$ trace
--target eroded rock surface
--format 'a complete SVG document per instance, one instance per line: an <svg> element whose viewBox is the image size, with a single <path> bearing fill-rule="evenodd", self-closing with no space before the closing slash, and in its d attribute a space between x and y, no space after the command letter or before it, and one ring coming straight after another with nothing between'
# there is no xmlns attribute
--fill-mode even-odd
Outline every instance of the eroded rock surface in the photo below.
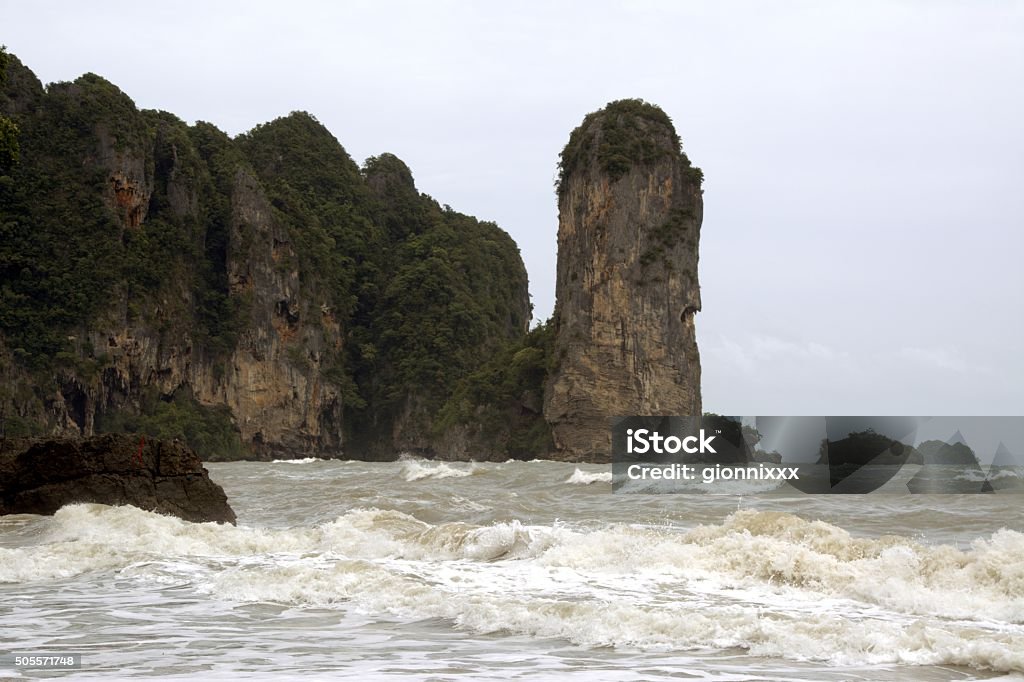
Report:
<svg viewBox="0 0 1024 682"><path fill-rule="evenodd" d="M236 517L221 486L212 481L196 453L180 443L171 441L143 441L138 437L116 433L84 439L14 439L6 441L0 453L0 514L33 514L50 515L66 504L86 502L113 505L126 504L195 522L211 521L235 524Z"/></svg>
<svg viewBox="0 0 1024 682"><path fill-rule="evenodd" d="M562 153L559 187L559 219L555 322L555 365L546 388L544 414L552 429L557 459L607 462L610 456L610 420L617 415L701 415L700 366L693 317L702 308L697 273L699 236L703 210L700 170L683 154L672 122L661 109L638 100L621 100L587 116Z"/></svg>

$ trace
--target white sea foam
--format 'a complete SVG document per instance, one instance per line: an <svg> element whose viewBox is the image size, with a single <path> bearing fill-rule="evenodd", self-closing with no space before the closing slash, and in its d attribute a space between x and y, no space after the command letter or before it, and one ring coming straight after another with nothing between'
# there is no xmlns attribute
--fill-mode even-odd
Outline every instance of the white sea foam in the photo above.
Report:
<svg viewBox="0 0 1024 682"><path fill-rule="evenodd" d="M415 459L408 459L403 461L403 472L405 480L409 482L426 479L438 479L467 477L476 474L476 467L471 462L468 466L451 464L444 462L433 462Z"/></svg>
<svg viewBox="0 0 1024 682"><path fill-rule="evenodd" d="M987 473L977 469L968 469L956 476L956 480L964 480L974 482L982 482L988 480L995 480L1009 478L1016 479L1020 479L1021 477L1017 470L1008 468L994 468Z"/></svg>
<svg viewBox="0 0 1024 682"><path fill-rule="evenodd" d="M583 590L565 594L565 584L533 567L484 575L457 566L431 573L430 580L423 580L412 567L346 559L326 566L297 565L224 571L202 588L218 598L245 601L273 601L323 607L352 602L362 611L390 614L411 619L444 618L469 631L485 634L508 632L546 638L564 638L578 645L686 649L701 647L748 649L752 655L814 660L847 665L897 663L976 666L1003 671L1024 670L1024 636L954 623L883 618L844 618L834 613L786 613L740 603L717 605L685 600L656 604L643 603L627 592L592 598Z"/></svg>
<svg viewBox="0 0 1024 682"><path fill-rule="evenodd" d="M427 523L395 510L355 509L319 526L272 530L186 522L132 508L84 504L61 508L37 545L0 550L0 582L38 582L109 570L134 580L188 586L221 600L329 607L346 602L364 612L416 619L442 618L470 631L562 638L584 646L629 646L677 649L742 647L754 655L826 661L846 665L893 663L976 666L1001 671L1024 670L1024 534L1005 529L975 541L966 552L947 545L928 546L903 537L856 538L837 526L778 512L739 511L718 524L682 529L619 524L581 532L561 525Z"/></svg>
<svg viewBox="0 0 1024 682"><path fill-rule="evenodd" d="M306 457L307 458L289 459L280 459L274 460L270 463L277 464L305 464L328 461L322 458Z"/></svg>
<svg viewBox="0 0 1024 682"><path fill-rule="evenodd" d="M612 472L608 471L604 472L585 472L577 467L571 476L565 482L570 484L587 485L595 483L612 483Z"/></svg>

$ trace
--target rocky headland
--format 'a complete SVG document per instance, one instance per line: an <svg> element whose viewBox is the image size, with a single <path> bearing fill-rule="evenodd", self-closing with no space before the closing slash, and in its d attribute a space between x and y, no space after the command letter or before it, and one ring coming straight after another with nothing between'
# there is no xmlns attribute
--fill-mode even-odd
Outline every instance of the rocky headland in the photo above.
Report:
<svg viewBox="0 0 1024 682"><path fill-rule="evenodd" d="M44 86L14 55L0 54L0 437L86 438L105 433L142 433L165 440L180 439L207 461L299 457L393 459L404 453L436 458L492 460L544 457L582 461L608 460L611 417L626 415L701 414L700 369L693 318L701 308L697 266L702 209L702 172L687 159L670 118L660 108L640 100L620 100L586 116L560 155L557 302L553 319L529 331L531 312L526 271L514 240L495 224L462 214L417 190L410 168L385 152L357 165L331 133L310 114L296 111L232 138L206 122L186 123L167 111L139 110L129 96L95 73Z"/></svg>
<svg viewBox="0 0 1024 682"><path fill-rule="evenodd" d="M0 52L0 350L0 436L69 437L132 431L185 440L207 460L307 457L395 458L400 451L432 455L437 414L460 380L526 333L531 316L526 272L516 244L497 224L465 215L418 191L410 168L387 152L357 164L329 131L308 113L294 112L233 138L207 123L187 124L169 112L138 109L129 96L95 73L45 86L13 55Z"/></svg>

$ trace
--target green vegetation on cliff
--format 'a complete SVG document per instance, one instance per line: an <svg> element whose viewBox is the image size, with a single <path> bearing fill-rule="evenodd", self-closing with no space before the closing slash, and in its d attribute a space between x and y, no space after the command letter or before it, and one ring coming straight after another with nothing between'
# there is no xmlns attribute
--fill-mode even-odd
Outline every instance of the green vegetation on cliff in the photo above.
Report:
<svg viewBox="0 0 1024 682"><path fill-rule="evenodd" d="M124 252L139 246L121 244L115 217L101 198L106 175L95 164L69 163L69 159L94 156L91 132L101 119L112 123L111 134L123 140L129 132L116 129L135 109L119 91L89 74L72 84L53 85L47 98L40 93L38 109L30 116L17 116L22 160L0 190L0 327L16 357L33 368L52 366L60 352L71 351L70 331L108 303L125 267Z"/></svg>
<svg viewBox="0 0 1024 682"><path fill-rule="evenodd" d="M440 435L456 427L473 429L481 448L486 448L498 458L535 458L549 452L552 447L551 430L541 414L545 385L553 362L554 324L550 320L530 331L523 339L509 344L474 372L461 381L440 412L434 429Z"/></svg>
<svg viewBox="0 0 1024 682"><path fill-rule="evenodd" d="M125 94L100 77L88 73L72 83L58 83L38 93L33 113L18 115L22 161L0 192L0 328L14 354L30 369L49 371L61 367L64 355L79 352L76 332L108 311L116 301L126 301L128 320L158 325L187 324L215 350L227 351L237 331L237 312L228 302L224 271L227 207L211 178L211 172L193 146L191 130L177 118L162 112L140 112ZM188 311L155 310L152 300L184 284L193 293L194 307ZM172 176L179 184L188 180L196 186L197 215L184 215L170 195L169 180ZM147 203L138 196L149 181L155 183Z"/></svg>
<svg viewBox="0 0 1024 682"><path fill-rule="evenodd" d="M10 182L8 174L17 162L19 157L19 144L18 139L19 131L16 124L8 117L0 115L0 178L6 178ZM4 46L0 46L0 88L5 87L7 80L7 68L11 59ZM0 180L1 184L5 180Z"/></svg>
<svg viewBox="0 0 1024 682"><path fill-rule="evenodd" d="M681 143L670 118L660 107L640 99L624 99L611 102L603 109L588 114L580 125L572 131L568 142L561 152L556 190L561 197L566 179L584 163L588 154L595 154L600 168L614 181L622 177L634 166L647 166L662 160L675 149L681 150ZM670 145L658 144L651 128L662 128L661 134L668 135ZM691 167L691 171L698 180L704 179L700 168ZM684 163L690 164L687 157L683 154Z"/></svg>
<svg viewBox="0 0 1024 682"><path fill-rule="evenodd" d="M183 388L170 396L160 397L150 390L144 395L140 411L121 409L100 415L96 428L96 433L135 433L166 440L178 439L184 442L205 460L220 461L239 459L244 455L244 449L237 430L233 426L230 411L225 405L213 407L201 405Z"/></svg>
<svg viewBox="0 0 1024 682"><path fill-rule="evenodd" d="M311 387L305 401L336 392L344 406L344 426L327 412L309 416L353 444L388 449L393 433L429 434L438 411L458 385L495 354L523 338L530 316L526 272L514 241L495 224L461 214L417 191L407 166L390 153L372 157L360 169L333 135L311 115L296 111L233 139L208 123L189 125L167 112L141 111L118 87L93 74L45 87L12 55L0 51L0 376L13 387L0 396L0 411L26 431L129 428L159 436L176 436L233 456L227 425L240 417L227 411L229 382L248 382L244 363L269 363L268 350L288 363L278 374L297 424L307 424L299 385ZM303 447L318 448L325 435L311 432L296 439ZM124 359L129 351L160 366L140 367ZM201 406L189 383L198 375L204 384ZM212 382L194 367L214 367ZM205 435L188 432L188 421L196 422Z"/></svg>
<svg viewBox="0 0 1024 682"><path fill-rule="evenodd" d="M488 355L524 333L529 317L526 274L514 241L496 225L451 210L416 190L410 169L393 154L371 157L360 171L334 137L309 114L297 112L254 129L239 139L241 148L253 164L280 221L301 237L298 245L301 273L330 273L324 281L334 310L346 320L346 354L332 360L335 375L345 383L350 409L347 416L352 431L363 429L356 440L381 442L412 401L419 406L410 426L423 430L448 393Z"/></svg>
<svg viewBox="0 0 1024 682"><path fill-rule="evenodd" d="M356 165L335 138L312 116L303 112L295 112L290 115L259 126L238 139L238 147L252 164L275 211L275 216L294 238L300 261L295 264L306 283L318 280L336 314L344 318L350 316L355 304L354 283L359 262L365 260L376 239L376 229L368 217L366 191Z"/></svg>

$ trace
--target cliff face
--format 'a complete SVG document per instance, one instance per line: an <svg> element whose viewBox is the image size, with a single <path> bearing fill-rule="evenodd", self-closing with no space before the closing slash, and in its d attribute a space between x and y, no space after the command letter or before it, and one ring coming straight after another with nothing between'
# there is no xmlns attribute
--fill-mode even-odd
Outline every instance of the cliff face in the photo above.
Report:
<svg viewBox="0 0 1024 682"><path fill-rule="evenodd" d="M232 355L221 386L214 382L204 393L212 403L220 397L232 411L244 441L253 443L256 450L276 451L280 455L291 452L317 452L331 457L342 453L342 403L339 388L323 377L328 358L343 351L342 328L325 294L302 282L289 232L273 220L273 213L254 176L239 170L232 195L232 238L226 266L231 295L248 304L247 324Z"/></svg>
<svg viewBox="0 0 1024 682"><path fill-rule="evenodd" d="M702 176L681 151L679 140L669 118L657 107L635 100L623 100L587 116L562 153L559 199L558 257L556 291L554 365L545 393L544 416L551 426L557 459L607 461L610 456L610 419L618 415L701 415L700 368L693 316L702 308L697 274L699 234L702 218Z"/></svg>
<svg viewBox="0 0 1024 682"><path fill-rule="evenodd" d="M439 413L435 428L436 451L447 460L505 461L509 459L534 459L548 456L552 450L551 431L542 414L544 389L548 376L553 340L553 326L549 322L537 326L517 342L509 344L459 383Z"/></svg>
<svg viewBox="0 0 1024 682"><path fill-rule="evenodd" d="M106 414L147 411L146 394L158 394L164 401L183 389L203 407L228 406L231 424L251 457L264 458L300 453L335 456L341 453L341 403L338 387L321 378L325 357L342 352L343 332L319 287L319 277L310 272L303 283L290 233L278 220L255 175L240 162L223 171L226 192L220 196L212 186L211 172L181 122L165 117L157 120L126 107L117 119L98 119L79 139L81 152L70 159L74 165L92 170L98 180L92 202L104 217L91 245L129 243L121 258L138 257L137 272L127 272L95 306L90 319L67 336L68 348L53 356L34 358L52 373L55 389L36 403L16 404L22 415L52 434L89 436L98 431ZM89 82L62 87L57 96L78 99L109 96L92 91L103 84ZM28 138L29 162L63 156L60 149L49 149ZM34 201L26 209L28 220L46 224ZM232 328L218 337L211 334L210 325ZM23 384L38 384L39 372L22 378ZM211 284L209 271L219 269L221 282ZM133 244L149 245L144 253L132 254ZM230 453L204 452L207 458L223 458ZM171 249L153 248L153 243L165 240ZM220 306L209 306L209 298L219 299Z"/></svg>
<svg viewBox="0 0 1024 682"><path fill-rule="evenodd" d="M454 440L438 436L438 419L445 402L463 380L511 343L524 337L531 312L526 274L513 239L494 224L480 221L439 204L416 190L410 170L390 153L369 159L363 171L376 221L394 247L375 264L383 276L369 279L354 318L360 324L354 335L355 379L369 405L349 411L350 454L369 459L393 458L396 451L434 457L448 457Z"/></svg>
<svg viewBox="0 0 1024 682"><path fill-rule="evenodd" d="M524 332L529 316L526 273L514 242L498 227L442 207L415 189L409 169L387 154L360 170L333 136L309 114L294 113L233 139L205 122L189 126L167 112L141 111L116 87L94 74L44 88L12 55L0 95L0 114L16 123L21 161L0 174L0 434L81 436L124 430L185 439L206 459L306 456L395 456L404 448L431 453L432 421L446 391L496 349Z"/></svg>

